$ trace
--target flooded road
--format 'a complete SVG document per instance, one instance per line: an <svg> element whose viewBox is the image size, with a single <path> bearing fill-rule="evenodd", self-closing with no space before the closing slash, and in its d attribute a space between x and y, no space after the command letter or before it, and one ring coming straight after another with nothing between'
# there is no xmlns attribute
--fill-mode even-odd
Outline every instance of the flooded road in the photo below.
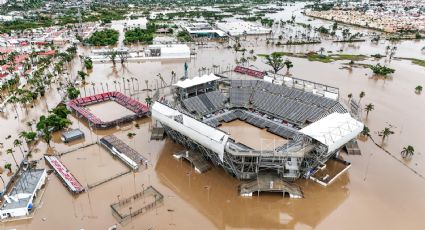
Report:
<svg viewBox="0 0 425 230"><path fill-rule="evenodd" d="M362 68L342 69L342 61L330 63L313 62L300 58L289 58L295 65L288 73L295 77L338 87L343 101L350 92L356 101L360 92L364 91L367 95L360 101L364 105L372 102L376 108L364 120L376 142L382 142L377 132L391 124L396 132L382 144L399 162L376 146L371 140L358 141L363 155L357 156L341 154L344 159L352 163L351 168L326 189L311 181L299 180L305 199L290 200L274 194L248 198L239 197L237 191L238 181L225 173L220 167L201 175L197 174L187 162L175 160L171 154L183 148L168 139L161 141L150 141L152 123L149 118L107 130L91 131L87 124L71 116L72 128L80 128L86 135L84 140L68 144L61 143L59 132L53 136L51 153L59 153L87 145L106 135L114 134L140 153L150 161L148 168L126 174L73 198L54 174L50 175L42 203L31 220L0 224L0 229L106 229L118 222L112 215L110 204L152 185L164 195L164 203L146 214L138 216L118 229L350 229L423 229L425 208L425 181L407 168L415 170L418 174L425 175L425 148L422 131L425 127L425 117L420 115L425 112L424 95L414 94L414 88L418 85L425 85L425 68L412 64L408 61L367 59L361 63L384 63L397 71L388 80L378 79L372 76L371 70ZM202 68L213 70L216 64L221 71L232 69L235 65L235 60L243 55L227 48L227 44L210 43L211 48L196 48L196 55L190 60L155 62L130 62L114 67L108 63L96 63L87 80L95 85L88 85L82 92L83 96L96 92L118 90L143 102L145 98L152 95L151 89L162 86L159 73L167 84L171 83L171 71L175 71L178 77L183 76L185 61L189 66L189 77L205 72ZM61 159L82 184L92 183L127 169L97 144L65 155ZM45 100L38 102L30 113L18 107L18 118L14 108L9 106L6 115L0 118L0 141L3 145L0 165L12 161L11 155L5 153L7 148L14 148L17 160L22 158L18 148L12 146L20 131L31 129L26 123L38 118L60 100L60 91L54 86L48 91ZM319 49L323 46L326 50L337 51L343 48L343 53L364 54L383 53L388 42L345 44L326 42L315 45L289 46L278 47L265 44L265 37L249 37L243 43L247 50L254 49L256 54L278 51L305 52ZM258 145L260 137L273 139L270 133L234 122L222 125L222 129L235 136L248 133L253 135L234 138L248 145ZM399 41L396 55L425 59L425 55L419 51L425 41ZM410 161L401 159L400 152L405 145L413 145L416 153ZM46 153L47 145L39 141L31 159L40 159ZM254 68L269 70L263 59L259 57L246 65ZM123 113L113 108L99 108L99 116L113 116ZM77 59L73 64L72 78L81 65ZM7 181L8 177L6 170L1 176ZM137 134L132 138L126 137L129 132ZM40 160L40 167L44 167L44 161ZM243 79L254 79L244 75ZM230 78L237 77L229 73Z"/></svg>

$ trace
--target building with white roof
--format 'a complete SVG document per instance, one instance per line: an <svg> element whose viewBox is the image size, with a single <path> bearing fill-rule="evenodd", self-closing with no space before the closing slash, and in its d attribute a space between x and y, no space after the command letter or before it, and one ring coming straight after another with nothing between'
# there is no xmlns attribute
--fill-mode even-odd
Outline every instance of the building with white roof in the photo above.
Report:
<svg viewBox="0 0 425 230"><path fill-rule="evenodd" d="M155 103L152 107L152 116L164 125L173 129L177 131L186 136L190 137L197 142L201 144L212 151L217 154L222 161L223 159L224 149L228 139L229 135L222 131L214 128L178 111L163 104L159 103Z"/></svg>
<svg viewBox="0 0 425 230"><path fill-rule="evenodd" d="M220 78L215 75L216 74L211 73L210 75L197 76L191 79L189 79L181 80L174 84L173 86L177 88L177 95L181 98L179 99L184 99L189 97L208 92L217 90L218 86L218 82L217 82Z"/></svg>
<svg viewBox="0 0 425 230"><path fill-rule="evenodd" d="M327 146L328 152L332 152L338 149L357 136L363 129L363 124L355 119L351 117L349 113L333 113L311 124L300 130L300 132L304 134L313 138L323 144Z"/></svg>
<svg viewBox="0 0 425 230"><path fill-rule="evenodd" d="M142 29L146 29L147 27L147 22L148 22L146 18L142 17L143 18L132 19L126 20L124 23L125 28L130 30L131 29L139 28Z"/></svg>
<svg viewBox="0 0 425 230"><path fill-rule="evenodd" d="M159 45L152 45L148 46L147 51L149 51L150 52L150 56L158 56L164 58L190 58L190 48L185 44L163 44Z"/></svg>
<svg viewBox="0 0 425 230"><path fill-rule="evenodd" d="M192 23L183 27L191 36L196 37L202 37L217 38L226 37L226 33L221 30L213 28L212 26L207 23L200 22L198 23Z"/></svg>
<svg viewBox="0 0 425 230"><path fill-rule="evenodd" d="M237 21L233 22L223 22L217 23L217 27L231 36L252 35L270 34L272 30L270 29L272 28L266 28L258 24L251 22L240 21Z"/></svg>
<svg viewBox="0 0 425 230"><path fill-rule="evenodd" d="M33 201L37 195L37 191L44 185L46 180L47 174L45 169L31 169L23 172L21 176L17 181L14 187L10 193L4 196L5 201L0 209L0 217L1 219L21 217L27 216L33 208Z"/></svg>

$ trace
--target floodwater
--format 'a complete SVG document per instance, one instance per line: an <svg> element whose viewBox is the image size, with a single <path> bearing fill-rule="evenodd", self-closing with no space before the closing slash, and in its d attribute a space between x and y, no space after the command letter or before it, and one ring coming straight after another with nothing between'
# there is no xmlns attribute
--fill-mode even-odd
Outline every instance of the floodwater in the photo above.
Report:
<svg viewBox="0 0 425 230"><path fill-rule="evenodd" d="M408 61L369 59L363 63L383 63L397 70L390 79L384 80L373 77L370 70L361 68L342 69L344 61L331 63L310 62L300 58L290 58L295 65L289 72L292 76L338 87L343 101L350 92L357 101L360 91L367 93L360 103L364 104L373 103L375 108L364 121L376 142L382 142L377 132L391 124L395 132L383 144L392 156L378 148L370 139L358 141L363 155L357 156L341 154L344 159L352 163L351 168L331 185L325 188L311 181L301 180L297 182L302 188L305 198L293 200L274 194L248 198L238 196L237 189L238 181L225 173L221 168L215 168L204 174L198 175L187 162L175 160L171 154L183 148L168 139L161 141L150 141L151 120L147 118L138 120L139 128L133 123L107 130L91 131L87 124L71 115L72 128L79 128L87 135L84 140L67 144L61 143L59 132L53 136L51 153L58 153L83 146L96 141L104 135L114 134L151 161L146 169L127 174L74 197L66 189L54 174L50 175L42 203L31 220L0 224L0 229L105 229L118 222L112 215L110 205L151 185L164 195L164 203L146 214L135 217L132 221L118 229L327 229L423 229L425 208L425 180L413 172L409 168L425 176L425 148L422 131L425 127L425 110L424 95L414 94L414 88L418 85L425 85L425 68L412 64ZM161 62L134 62L114 67L107 63L96 63L87 81L96 85L86 87L84 94L116 89L143 102L146 96L153 96L151 91L142 89L160 87L159 72L168 85L171 81L171 71L175 71L178 77L183 75L184 60ZM60 101L61 90L54 84L43 100L35 104L36 109L26 110L18 106L18 118L14 108L10 105L5 114L0 117L0 141L3 145L0 165L12 161L11 155L5 154L7 148L14 148L17 161L22 158L19 148L13 146L13 141L21 130L30 130L26 123L37 118ZM125 169L121 163L113 159L99 146L94 146L63 155L62 160L77 178L85 183L102 179ZM302 52L320 49L323 45L327 50L337 51L342 48L344 53L367 54L385 51L386 41L376 44L368 42L352 44L335 44L327 42L315 45L277 47L265 44L265 37L250 37L241 43L249 50L254 49L256 54L278 51ZM220 70L227 70L235 66L235 59L240 58L242 54L226 48L227 44L212 43L209 48L197 48L195 57L187 61L189 65L189 76L198 75L203 67L212 69L212 65L218 65ZM419 51L425 42L421 41L403 41L395 43L398 47L396 55L425 59L425 55ZM405 145L413 145L416 151L411 160L402 160L399 153ZM40 159L45 152L47 145L41 141L36 144L32 159ZM247 65L259 69L269 69L260 57L255 61L251 60ZM78 57L72 64L71 79L81 67ZM258 134L243 141L249 143L259 143ZM10 178L3 172L2 177L7 182ZM137 134L132 138L126 137L129 132ZM39 167L45 167L41 159ZM160 90L161 96L167 90ZM253 79L244 75L243 79ZM247 133L252 128L245 127ZM229 73L231 78L237 76ZM23 150L27 149L24 143Z"/></svg>
<svg viewBox="0 0 425 230"><path fill-rule="evenodd" d="M82 185L85 187L88 185L96 183L113 177L118 174L126 172L129 170L119 159L113 157L109 152L99 145L94 145L86 148L77 150L71 153L67 153L61 157L62 162L64 163Z"/></svg>
<svg viewBox="0 0 425 230"><path fill-rule="evenodd" d="M236 120L226 123L222 123L222 125L218 128L230 134L230 137L236 141L254 149L261 150L271 150L288 142L287 140L279 136L269 132L265 129L261 129L245 122L240 120ZM257 141L250 140L254 137Z"/></svg>
<svg viewBox="0 0 425 230"><path fill-rule="evenodd" d="M134 115L134 112L128 109L114 101L105 101L107 102L103 102L87 106L88 110L94 115L102 120L102 121L107 122L115 120L120 118L124 116L133 115Z"/></svg>

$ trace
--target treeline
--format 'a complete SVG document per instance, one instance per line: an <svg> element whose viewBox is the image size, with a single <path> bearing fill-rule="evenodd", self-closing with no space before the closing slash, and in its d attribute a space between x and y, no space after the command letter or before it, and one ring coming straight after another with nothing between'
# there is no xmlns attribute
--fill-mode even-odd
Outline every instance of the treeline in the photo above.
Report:
<svg viewBox="0 0 425 230"><path fill-rule="evenodd" d="M119 32L113 29L106 29L98 31L97 31L92 34L85 42L85 43L96 46L105 46L114 45L117 43L119 36Z"/></svg>
<svg viewBox="0 0 425 230"><path fill-rule="evenodd" d="M22 31L22 30L39 28L43 27L58 26L65 26L69 24L74 24L79 23L76 9L70 9L60 15L57 17L38 16L32 17L27 17L23 19L0 23L0 33L9 33L13 30ZM109 23L113 20L121 20L125 19L125 15L128 10L122 9L100 8L93 8L92 10L84 12L84 11L81 12L82 16L82 22L96 22Z"/></svg>

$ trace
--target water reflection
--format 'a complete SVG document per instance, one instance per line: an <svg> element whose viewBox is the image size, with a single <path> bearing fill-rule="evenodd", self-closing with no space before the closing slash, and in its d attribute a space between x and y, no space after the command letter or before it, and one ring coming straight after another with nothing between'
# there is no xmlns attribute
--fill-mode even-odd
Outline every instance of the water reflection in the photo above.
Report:
<svg viewBox="0 0 425 230"><path fill-rule="evenodd" d="M322 187L311 181L302 180L299 183L302 187L305 199L296 199L282 198L282 194L262 194L258 197L247 198L238 196L237 189L238 181L225 173L221 168L215 168L203 174L196 174L187 162L174 159L170 150L176 151L183 148L167 140L167 145L173 145L173 148L166 148L162 150L155 168L161 183L165 185L209 219L219 229L233 228L242 229L258 228L275 229L293 229L299 225L305 225L312 228L316 226L348 198L349 194L349 190L347 186L349 183L349 177L347 173L343 175L331 185L326 188Z"/></svg>

